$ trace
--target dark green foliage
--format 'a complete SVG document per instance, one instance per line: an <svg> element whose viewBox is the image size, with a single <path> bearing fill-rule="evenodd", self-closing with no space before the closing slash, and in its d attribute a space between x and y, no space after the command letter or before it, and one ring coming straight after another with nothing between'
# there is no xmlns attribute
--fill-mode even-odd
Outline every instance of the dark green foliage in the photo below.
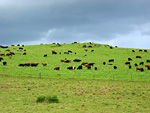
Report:
<svg viewBox="0 0 150 113"><path fill-rule="evenodd" d="M57 96L47 96L46 99L48 102L53 103L58 103L59 102L59 98L58 100Z"/></svg>
<svg viewBox="0 0 150 113"><path fill-rule="evenodd" d="M44 102L45 100L45 96L39 96L38 98L37 96L37 101L35 102Z"/></svg>

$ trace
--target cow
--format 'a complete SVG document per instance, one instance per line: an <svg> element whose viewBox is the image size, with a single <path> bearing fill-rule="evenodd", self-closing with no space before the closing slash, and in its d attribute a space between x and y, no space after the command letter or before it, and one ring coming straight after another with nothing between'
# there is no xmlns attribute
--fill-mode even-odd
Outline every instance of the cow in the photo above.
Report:
<svg viewBox="0 0 150 113"><path fill-rule="evenodd" d="M144 52L147 52L147 50L144 50Z"/></svg>
<svg viewBox="0 0 150 113"><path fill-rule="evenodd" d="M88 62L84 62L80 65L84 65L89 63Z"/></svg>
<svg viewBox="0 0 150 113"><path fill-rule="evenodd" d="M26 65L24 64L18 64L18 66L19 66L22 67L20 66L24 67Z"/></svg>
<svg viewBox="0 0 150 113"><path fill-rule="evenodd" d="M79 65L77 69L82 69L82 65Z"/></svg>
<svg viewBox="0 0 150 113"><path fill-rule="evenodd" d="M113 47L110 47L110 49L113 49Z"/></svg>
<svg viewBox="0 0 150 113"><path fill-rule="evenodd" d="M42 57L47 57L47 54L46 54Z"/></svg>
<svg viewBox="0 0 150 113"><path fill-rule="evenodd" d="M87 46L90 48L92 48L92 46Z"/></svg>
<svg viewBox="0 0 150 113"><path fill-rule="evenodd" d="M23 55L26 55L26 53L23 53Z"/></svg>
<svg viewBox="0 0 150 113"><path fill-rule="evenodd" d="M81 60L79 59L76 59L72 61L76 62L81 62Z"/></svg>
<svg viewBox="0 0 150 113"><path fill-rule="evenodd" d="M128 61L131 61L133 59L129 58L128 57Z"/></svg>
<svg viewBox="0 0 150 113"><path fill-rule="evenodd" d="M7 63L5 60L3 63L4 66L8 64Z"/></svg>
<svg viewBox="0 0 150 113"><path fill-rule="evenodd" d="M53 69L56 70L60 70L60 68L61 67L57 66Z"/></svg>
<svg viewBox="0 0 150 113"><path fill-rule="evenodd" d="M88 49L84 49L84 51L88 51Z"/></svg>
<svg viewBox="0 0 150 113"><path fill-rule="evenodd" d="M150 60L146 60L147 64L148 62L149 64Z"/></svg>
<svg viewBox="0 0 150 113"><path fill-rule="evenodd" d="M66 60L63 62L67 63L71 63L71 60Z"/></svg>
<svg viewBox="0 0 150 113"><path fill-rule="evenodd" d="M134 65L137 66L138 66L136 62Z"/></svg>
<svg viewBox="0 0 150 113"><path fill-rule="evenodd" d="M71 66L66 69L72 70L77 68L76 67L76 66Z"/></svg>
<svg viewBox="0 0 150 113"><path fill-rule="evenodd" d="M28 67L32 64L26 63L25 63L24 66L28 66Z"/></svg>
<svg viewBox="0 0 150 113"><path fill-rule="evenodd" d="M96 63L88 63L88 65L92 66Z"/></svg>
<svg viewBox="0 0 150 113"><path fill-rule="evenodd" d="M107 62L103 62L103 65L107 64L105 63Z"/></svg>
<svg viewBox="0 0 150 113"><path fill-rule="evenodd" d="M53 51L52 50L52 54L57 54L57 52Z"/></svg>
<svg viewBox="0 0 150 113"><path fill-rule="evenodd" d="M91 65L89 65L88 64L87 69L91 69Z"/></svg>
<svg viewBox="0 0 150 113"><path fill-rule="evenodd" d="M150 66L146 68L148 69L149 70L150 70Z"/></svg>
<svg viewBox="0 0 150 113"><path fill-rule="evenodd" d="M149 64L145 64L145 67L150 67L150 65Z"/></svg>
<svg viewBox="0 0 150 113"><path fill-rule="evenodd" d="M84 64L85 67L88 67L88 64Z"/></svg>
<svg viewBox="0 0 150 113"><path fill-rule="evenodd" d="M8 51L10 51L10 49L5 50Z"/></svg>
<svg viewBox="0 0 150 113"><path fill-rule="evenodd" d="M135 50L132 50L132 52L135 52Z"/></svg>
<svg viewBox="0 0 150 113"><path fill-rule="evenodd" d="M5 53L1 53L0 56L5 56Z"/></svg>
<svg viewBox="0 0 150 113"><path fill-rule="evenodd" d="M69 49L68 52L72 53L71 49L70 51Z"/></svg>
<svg viewBox="0 0 150 113"><path fill-rule="evenodd" d="M111 59L107 62L114 62L114 59Z"/></svg>
<svg viewBox="0 0 150 113"><path fill-rule="evenodd" d="M9 58L11 59L12 57L10 54Z"/></svg>
<svg viewBox="0 0 150 113"><path fill-rule="evenodd" d="M91 50L91 52L94 52L94 50Z"/></svg>
<svg viewBox="0 0 150 113"><path fill-rule="evenodd" d="M86 48L86 45L83 45L82 48Z"/></svg>
<svg viewBox="0 0 150 113"><path fill-rule="evenodd" d="M4 60L1 56L0 59L0 60Z"/></svg>
<svg viewBox="0 0 150 113"><path fill-rule="evenodd" d="M69 52L64 52L64 54L69 54Z"/></svg>
<svg viewBox="0 0 150 113"><path fill-rule="evenodd" d="M129 62L124 63L127 65L128 64L130 64L130 62Z"/></svg>
<svg viewBox="0 0 150 113"><path fill-rule="evenodd" d="M17 46L20 46L20 44L17 44Z"/></svg>
<svg viewBox="0 0 150 113"><path fill-rule="evenodd" d="M10 46L14 46L16 45L12 45Z"/></svg>
<svg viewBox="0 0 150 113"><path fill-rule="evenodd" d="M144 65L144 62L140 62L139 65Z"/></svg>
<svg viewBox="0 0 150 113"><path fill-rule="evenodd" d="M21 47L19 47L19 50L23 50L23 48Z"/></svg>
<svg viewBox="0 0 150 113"><path fill-rule="evenodd" d="M129 69L131 69L131 65L129 65Z"/></svg>
<svg viewBox="0 0 150 113"><path fill-rule="evenodd" d="M144 69L140 67L136 67L136 71L139 70L143 72L144 70Z"/></svg>
<svg viewBox="0 0 150 113"><path fill-rule="evenodd" d="M141 48L139 51L140 52L142 52Z"/></svg>
<svg viewBox="0 0 150 113"><path fill-rule="evenodd" d="M15 55L15 53L13 52L9 52L13 55Z"/></svg>
<svg viewBox="0 0 150 113"><path fill-rule="evenodd" d="M31 63L32 68L33 67L37 67L38 63Z"/></svg>
<svg viewBox="0 0 150 113"><path fill-rule="evenodd" d="M26 51L26 49L23 50Z"/></svg>
<svg viewBox="0 0 150 113"><path fill-rule="evenodd" d="M55 44L57 43L53 43L51 44Z"/></svg>
<svg viewBox="0 0 150 113"><path fill-rule="evenodd" d="M0 46L2 48L8 48L8 46Z"/></svg>
<svg viewBox="0 0 150 113"><path fill-rule="evenodd" d="M43 66L47 66L47 63L42 63Z"/></svg>
<svg viewBox="0 0 150 113"><path fill-rule="evenodd" d="M94 67L95 70L97 70L97 67Z"/></svg>
<svg viewBox="0 0 150 113"><path fill-rule="evenodd" d="M140 56L136 56L136 58L143 58Z"/></svg>
<svg viewBox="0 0 150 113"><path fill-rule="evenodd" d="M67 59L65 58L66 59L61 59L61 62L63 62Z"/></svg>
<svg viewBox="0 0 150 113"><path fill-rule="evenodd" d="M6 56L12 56L12 53L7 53Z"/></svg>
<svg viewBox="0 0 150 113"><path fill-rule="evenodd" d="M117 66L112 67L115 69L117 69Z"/></svg>

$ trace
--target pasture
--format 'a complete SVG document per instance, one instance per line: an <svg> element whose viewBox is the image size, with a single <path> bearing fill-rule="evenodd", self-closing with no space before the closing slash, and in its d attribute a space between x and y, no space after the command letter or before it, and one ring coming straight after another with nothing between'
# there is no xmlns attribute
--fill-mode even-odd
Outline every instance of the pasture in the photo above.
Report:
<svg viewBox="0 0 150 113"><path fill-rule="evenodd" d="M102 113L104 112L108 113L125 112L150 112L150 89L149 91L150 83L150 70L144 65L150 63L145 61L150 59L150 50L147 50L147 52L139 51L140 49L114 47L110 49L111 46L102 44L91 43L80 43L78 44L62 44L59 46L56 44L31 45L19 46L9 46L9 48L0 48L0 54L4 53L5 54L12 52L16 53L12 57L6 56L0 56L5 60L1 60L0 65L0 111L3 112L62 112L68 113L73 112L97 113L98 112ZM44 102L40 103L36 102L37 96L53 96L54 94L59 98L59 103L50 103ZM95 63L89 70L83 65L81 70L73 69L72 71L66 68L70 66L75 66L77 67L82 64L82 62ZM17 66L20 64L30 63L34 63L38 61L38 65L36 67L26 66ZM72 61L69 63L61 62L61 59L66 59ZM139 70L136 71L136 67L140 67L144 69L143 72ZM60 70L54 70L55 66L60 66ZM81 62L73 62L74 59L80 59ZM124 63L130 62L131 68L129 70L129 65ZM7 61L7 65L3 65L3 61ZM92 48L89 47L83 48L84 45L88 46L92 46ZM143 65L139 65L140 61L145 63ZM68 54L63 53L69 51L73 51ZM52 50L58 53L56 54L52 54ZM47 65L43 67L42 63L47 63ZM114 62L109 62L110 59L114 59ZM140 56L143 58L136 58L136 56ZM115 65L118 69L113 69ZM19 50L19 47L21 47L24 49ZM129 62L128 58L133 59ZM103 62L107 62L104 66ZM136 62L138 66L134 66ZM93 69L97 66L97 70ZM136 52L132 52L133 49ZM6 51L8 49L11 51Z"/></svg>

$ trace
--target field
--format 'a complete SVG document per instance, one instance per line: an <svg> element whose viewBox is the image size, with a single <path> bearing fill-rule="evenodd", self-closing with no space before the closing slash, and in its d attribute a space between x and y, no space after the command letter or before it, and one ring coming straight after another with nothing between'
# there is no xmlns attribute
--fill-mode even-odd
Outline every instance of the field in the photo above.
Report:
<svg viewBox="0 0 150 113"><path fill-rule="evenodd" d="M150 71L144 65L149 63L145 61L150 59L150 50L139 52L139 49L113 47L111 50L109 45L97 44L82 43L80 44L61 44L60 48L57 44L32 45L23 47L26 51L27 55L23 55L24 51L20 51L18 46L11 47L7 48L16 54L11 57L11 59L7 56L2 56L7 63L7 66L3 66L2 61L0 63L0 93L0 111L5 112L69 112L87 112L91 113L104 112L146 112L150 111L150 100L149 96L150 92L149 88L150 86ZM36 101L37 97L41 95L48 96L56 95L59 99L60 103L46 103L48 102L38 103ZM67 70L67 67L76 65L78 67L82 62L95 63L93 67L90 70L83 66L83 70ZM23 63L27 63L29 62L37 62L40 64L36 67L19 67L18 64ZM131 64L132 68L131 69L124 63L128 61L128 58L132 58ZM136 71L135 63L144 68L144 70L142 73L140 70ZM65 58L72 61L69 63L60 62L60 60ZM5 49L0 48L0 53L8 53ZM92 46L92 48L82 48L83 45ZM81 59L81 62L73 62L74 59ZM60 70L54 70L55 66L60 66ZM55 50L58 54L52 54L51 50ZM73 52L69 54L63 54L69 50ZM47 63L47 66L43 67L41 63ZM142 59L137 59L136 57L137 55L142 57ZM140 61L146 63L143 65L139 65ZM114 62L108 62L109 59L114 59ZM94 70L95 65L99 69ZM114 69L113 66L117 66L117 69ZM43 57L45 53L48 57ZM103 62L106 62L106 65L103 65ZM88 49L88 51L84 51L84 49ZM92 49L95 52L91 52ZM136 52L132 52L133 49ZM41 72L41 78L40 75Z"/></svg>

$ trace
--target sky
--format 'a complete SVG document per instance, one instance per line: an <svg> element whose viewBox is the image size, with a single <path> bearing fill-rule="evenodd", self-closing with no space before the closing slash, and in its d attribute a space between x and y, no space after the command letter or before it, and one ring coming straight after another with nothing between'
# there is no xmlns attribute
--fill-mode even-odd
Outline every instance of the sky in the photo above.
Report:
<svg viewBox="0 0 150 113"><path fill-rule="evenodd" d="M150 49L150 5L150 0L0 0L0 45L22 44L27 45L34 45L42 43L45 44L49 44L54 42L58 43L87 42L93 42L103 44L108 44L114 46L129 48L133 48Z"/></svg>

